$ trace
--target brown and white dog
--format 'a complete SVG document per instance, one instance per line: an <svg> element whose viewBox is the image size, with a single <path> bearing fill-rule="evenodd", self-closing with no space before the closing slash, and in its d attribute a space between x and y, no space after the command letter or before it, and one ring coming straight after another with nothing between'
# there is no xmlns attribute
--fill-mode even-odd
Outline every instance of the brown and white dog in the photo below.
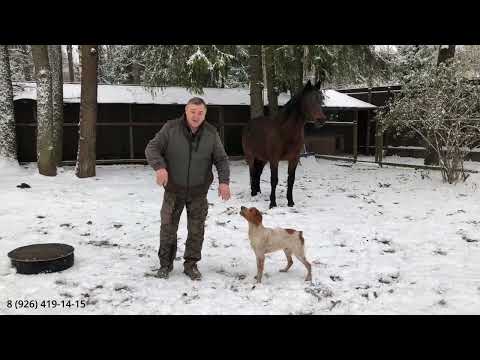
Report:
<svg viewBox="0 0 480 360"><path fill-rule="evenodd" d="M311 272L311 265L306 259L303 232L291 229L273 228L264 227L262 223L262 215L260 211L254 207L248 208L241 206L240 215L244 217L249 223L249 230L248 232L250 243L255 253L257 261L257 275L255 278L260 284L264 268L265 254L281 250L283 250L287 258L287 266L279 272L287 272L293 263L292 254L301 262L304 264L307 270L307 275L304 281L311 281L312 277Z"/></svg>

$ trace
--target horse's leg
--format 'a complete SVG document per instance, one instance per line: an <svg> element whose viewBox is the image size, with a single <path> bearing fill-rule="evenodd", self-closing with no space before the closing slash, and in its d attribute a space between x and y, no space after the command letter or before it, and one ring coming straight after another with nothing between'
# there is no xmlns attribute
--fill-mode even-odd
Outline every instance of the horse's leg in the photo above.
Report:
<svg viewBox="0 0 480 360"><path fill-rule="evenodd" d="M278 183L278 165L279 161L277 160L272 160L271 162L270 160L271 178L271 187L270 204L270 208L276 207L277 206L275 193L276 187Z"/></svg>
<svg viewBox="0 0 480 360"><path fill-rule="evenodd" d="M254 163L255 171L255 176L254 174L255 181L254 185L257 192L261 193L260 183L261 175L265 166L266 162L256 159L255 160L255 165Z"/></svg>
<svg viewBox="0 0 480 360"><path fill-rule="evenodd" d="M288 206L290 207L294 206L293 197L293 187L295 179L295 173L299 160L298 158L294 160L290 160L288 164L288 173L287 190L287 194Z"/></svg>
<svg viewBox="0 0 480 360"><path fill-rule="evenodd" d="M254 158L249 156L246 156L246 160L249 166L250 182L251 192L251 196L255 196L256 195L255 186L255 175Z"/></svg>

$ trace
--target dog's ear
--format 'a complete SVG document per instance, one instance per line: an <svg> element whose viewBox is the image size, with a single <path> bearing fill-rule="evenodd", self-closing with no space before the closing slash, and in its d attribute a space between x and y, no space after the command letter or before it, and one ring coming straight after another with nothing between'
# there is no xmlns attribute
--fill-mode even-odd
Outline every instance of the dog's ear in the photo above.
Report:
<svg viewBox="0 0 480 360"><path fill-rule="evenodd" d="M255 207L254 212L254 220L257 226L258 225L262 223L262 221L263 218L261 212L257 209Z"/></svg>

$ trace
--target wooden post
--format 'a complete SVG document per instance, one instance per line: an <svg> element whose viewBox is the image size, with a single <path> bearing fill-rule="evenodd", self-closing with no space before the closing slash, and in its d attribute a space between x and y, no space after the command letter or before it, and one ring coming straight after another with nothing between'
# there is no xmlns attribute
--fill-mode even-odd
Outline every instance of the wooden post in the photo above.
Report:
<svg viewBox="0 0 480 360"><path fill-rule="evenodd" d="M382 167L383 157L383 127L381 122L378 118L377 120L376 135L376 160L379 164L381 168Z"/></svg>
<svg viewBox="0 0 480 360"><path fill-rule="evenodd" d="M375 123L375 163L378 163L379 161L379 123L378 118Z"/></svg>
<svg viewBox="0 0 480 360"><path fill-rule="evenodd" d="M383 149L385 148L387 151L388 153L388 147L389 145L387 139L388 141L388 137L387 137L383 128L383 124L381 124L382 142L382 158L381 158L383 161ZM392 95L392 92L390 86L388 86L387 100L388 99L390 99Z"/></svg>
<svg viewBox="0 0 480 360"><path fill-rule="evenodd" d="M354 111L353 130L353 152L354 162L358 161L357 160L358 152L358 110L356 110Z"/></svg>
<svg viewBox="0 0 480 360"><path fill-rule="evenodd" d="M130 155L130 159L134 159L134 142L133 133L132 114L132 104L129 104L129 137Z"/></svg>
<svg viewBox="0 0 480 360"><path fill-rule="evenodd" d="M366 149L365 154L368 155L370 155L371 154L370 149L370 133L371 129L370 118L371 111L369 110L367 110L366 137L365 135ZM372 90L369 86L368 91L368 103L371 103L372 97Z"/></svg>
<svg viewBox="0 0 480 360"><path fill-rule="evenodd" d="M220 137L225 148L225 133L224 114L224 110L223 106L219 106L219 117Z"/></svg>

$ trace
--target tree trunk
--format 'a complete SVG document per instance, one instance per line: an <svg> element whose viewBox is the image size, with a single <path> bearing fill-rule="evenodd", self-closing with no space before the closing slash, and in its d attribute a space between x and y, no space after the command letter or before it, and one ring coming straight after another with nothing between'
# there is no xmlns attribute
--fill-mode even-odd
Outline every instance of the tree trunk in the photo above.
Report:
<svg viewBox="0 0 480 360"><path fill-rule="evenodd" d="M446 48L445 45L441 45L439 51L437 62L437 65L441 64L454 57L456 45L449 45ZM440 161L439 162L439 157L437 151L427 144L425 144L426 152L424 163L426 165L439 165Z"/></svg>
<svg viewBox="0 0 480 360"><path fill-rule="evenodd" d="M140 84L140 70L141 68L139 64L133 63L131 69L131 73L132 83L135 84Z"/></svg>
<svg viewBox="0 0 480 360"><path fill-rule="evenodd" d="M67 45L67 54L68 60L69 76L69 80L70 82L74 82L75 80L74 71L73 60L72 49L72 45Z"/></svg>
<svg viewBox="0 0 480 360"><path fill-rule="evenodd" d="M454 58L456 45L448 45L448 47L445 47L445 45L440 45L440 47L437 61L437 65L446 61L449 59Z"/></svg>
<svg viewBox="0 0 480 360"><path fill-rule="evenodd" d="M251 103L250 108L250 115L252 119L264 115L263 89L263 85L262 78L263 80L262 62L262 58L261 45L249 45L249 67L250 89L250 99Z"/></svg>
<svg viewBox="0 0 480 360"><path fill-rule="evenodd" d="M269 115L274 115L278 110L278 92L276 91L275 80L275 69L274 64L273 45L265 45L264 47L266 80L267 92Z"/></svg>
<svg viewBox="0 0 480 360"><path fill-rule="evenodd" d="M82 54L81 45L78 45L77 48L77 50L79 58L79 62L77 67L76 70L74 66L74 68L77 72L77 78L81 80L82 64Z"/></svg>
<svg viewBox="0 0 480 360"><path fill-rule="evenodd" d="M21 49L23 53L24 59L23 69L25 81L31 81L32 79L31 58L31 50L28 45L20 45Z"/></svg>
<svg viewBox="0 0 480 360"><path fill-rule="evenodd" d="M98 53L97 54L97 84L101 84L102 83L103 75L103 68L102 66L104 62L104 57L105 55L104 50L102 46L98 46L97 49Z"/></svg>
<svg viewBox="0 0 480 360"><path fill-rule="evenodd" d="M61 45L49 45L49 57L52 75L52 95L53 117L53 140L55 157L57 166L60 165L63 158L63 80L63 75L62 56Z"/></svg>
<svg viewBox="0 0 480 360"><path fill-rule="evenodd" d="M97 45L82 45L81 48L81 98L80 113L79 136L77 162L75 172L79 178L91 177L96 175L96 133L97 111L97 78L98 56Z"/></svg>
<svg viewBox="0 0 480 360"><path fill-rule="evenodd" d="M0 45L0 159L17 160L15 122L14 113L13 92L9 59L9 55L7 45Z"/></svg>
<svg viewBox="0 0 480 360"><path fill-rule="evenodd" d="M53 137L53 122L52 99L52 81L51 72L49 64L48 45L33 45L32 50L34 62L36 82L37 86L37 163L40 175L49 176L56 176L57 172L54 150Z"/></svg>
<svg viewBox="0 0 480 360"><path fill-rule="evenodd" d="M295 74L293 88L295 94L299 92L303 87L303 56L304 54L302 45L294 45L294 76ZM293 93L292 96L294 95Z"/></svg>

